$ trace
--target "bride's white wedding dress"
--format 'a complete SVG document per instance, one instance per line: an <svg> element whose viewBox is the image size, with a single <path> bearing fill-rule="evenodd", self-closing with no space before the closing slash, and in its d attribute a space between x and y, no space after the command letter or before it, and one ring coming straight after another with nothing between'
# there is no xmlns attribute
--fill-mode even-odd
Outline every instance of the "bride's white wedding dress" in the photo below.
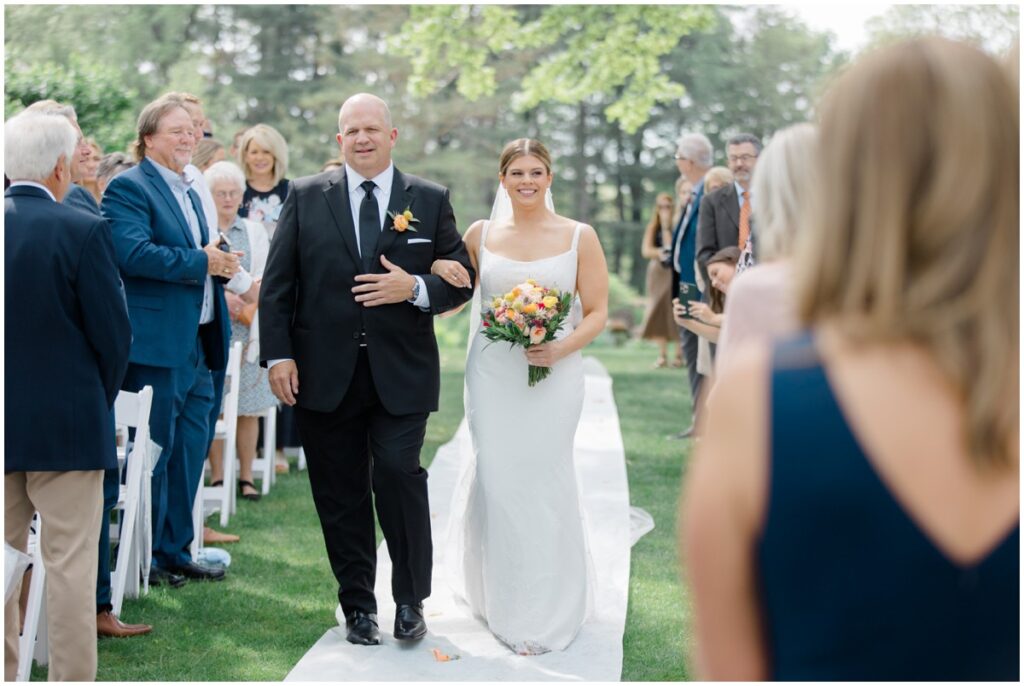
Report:
<svg viewBox="0 0 1024 686"><path fill-rule="evenodd" d="M550 376L531 388L527 382L527 363L523 348L487 341L476 320L467 358L465 408L475 456L454 493L450 541L456 590L477 617L485 620L493 634L518 654L537 654L566 648L576 635L590 611L593 579L573 461L574 438L582 409L584 385L581 353L576 352L556 363ZM486 302L531 277L543 286L575 291L580 225L575 228L570 250L561 254L524 263L490 252L486 246L489 222L483 224L478 261L479 295ZM556 337L565 338L574 329L568 320Z"/></svg>

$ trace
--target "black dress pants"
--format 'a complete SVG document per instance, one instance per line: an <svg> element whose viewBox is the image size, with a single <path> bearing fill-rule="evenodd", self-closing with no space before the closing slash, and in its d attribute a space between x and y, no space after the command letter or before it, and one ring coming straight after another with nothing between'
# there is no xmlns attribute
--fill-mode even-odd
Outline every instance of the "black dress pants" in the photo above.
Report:
<svg viewBox="0 0 1024 686"><path fill-rule="evenodd" d="M396 603L416 604L431 594L432 548L426 472L419 464L428 413L397 416L388 413L378 398L366 352L362 347L346 396L334 411L323 413L296 407L296 419L306 455L312 493L320 521L332 570L339 584L338 599L345 615L355 610L371 613L378 611L374 594L376 563L374 504L393 564L392 589Z"/></svg>

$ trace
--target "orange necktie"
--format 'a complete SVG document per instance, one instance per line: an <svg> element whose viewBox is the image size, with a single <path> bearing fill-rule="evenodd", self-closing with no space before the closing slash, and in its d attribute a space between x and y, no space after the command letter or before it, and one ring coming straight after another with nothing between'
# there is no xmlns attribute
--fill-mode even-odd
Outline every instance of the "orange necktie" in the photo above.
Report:
<svg viewBox="0 0 1024 686"><path fill-rule="evenodd" d="M749 191L742 191L743 202L740 209L739 222L739 237L738 246L742 251L745 247L750 233L750 221L751 207L749 197Z"/></svg>

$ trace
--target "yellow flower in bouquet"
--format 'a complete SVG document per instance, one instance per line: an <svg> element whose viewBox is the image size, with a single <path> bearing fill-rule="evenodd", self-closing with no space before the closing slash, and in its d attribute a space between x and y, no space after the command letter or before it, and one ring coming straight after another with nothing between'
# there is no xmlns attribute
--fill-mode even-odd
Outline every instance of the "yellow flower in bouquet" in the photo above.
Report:
<svg viewBox="0 0 1024 686"><path fill-rule="evenodd" d="M504 294L490 298L490 309L482 315L482 333L491 342L508 342L512 346L518 345L524 348L552 341L568 316L572 305L573 293L540 286L534 279L528 279ZM528 382L531 387L551 374L551 368L529 365Z"/></svg>

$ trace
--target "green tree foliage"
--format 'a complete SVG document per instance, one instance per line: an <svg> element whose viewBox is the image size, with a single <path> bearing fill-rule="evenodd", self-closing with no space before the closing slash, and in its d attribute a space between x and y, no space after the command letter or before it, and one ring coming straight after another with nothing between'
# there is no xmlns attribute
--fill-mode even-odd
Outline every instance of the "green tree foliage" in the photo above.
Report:
<svg viewBox="0 0 1024 686"><path fill-rule="evenodd" d="M104 149L122 149L132 139L131 130L135 117L135 94L124 88L117 70L101 65L86 65L82 59L72 59L67 65L61 65L47 62L8 72L5 84L5 93L9 116L16 113L12 109L21 109L39 100L50 99L75 106L80 127L85 135L94 137Z"/></svg>
<svg viewBox="0 0 1024 686"><path fill-rule="evenodd" d="M545 101L575 104L601 94L615 93L603 110L609 122L617 122L630 134L646 122L653 105L682 97L683 87L665 77L660 60L687 34L707 27L712 15L705 7L676 5L555 5L522 14L507 6L481 6L415 6L408 21L392 40L393 47L412 61L411 92L423 98L453 80L459 93L470 99L494 93L497 87L495 62L503 61L509 53L524 50L539 50L540 59L524 75L512 103L518 111L526 111Z"/></svg>
<svg viewBox="0 0 1024 686"><path fill-rule="evenodd" d="M42 82L43 64L61 65L83 84L65 96L85 115L94 99L111 103L127 97L129 116L82 120L86 134L99 134L108 150L132 138L135 115L151 98L170 90L193 92L202 99L216 138L229 147L234 131L261 121L276 127L289 143L291 178L317 172L325 160L336 155L337 112L344 98L363 90L387 99L400 134L394 158L401 168L448 185L461 228L488 214L497 181L497 157L505 142L524 135L543 139L555 157L554 197L558 211L595 225L618 273L635 287L641 286L645 265L639 256L640 233L649 216L655 192L672 190L677 173L672 156L679 133L690 130L709 135L722 162L724 138L745 129L767 138L776 128L810 117L823 80L844 57L835 53L828 35L815 32L778 8L713 6L460 5L117 5L6 5L5 59L8 104L18 107L11 91ZM116 88L88 82L92 72L115 75Z"/></svg>

